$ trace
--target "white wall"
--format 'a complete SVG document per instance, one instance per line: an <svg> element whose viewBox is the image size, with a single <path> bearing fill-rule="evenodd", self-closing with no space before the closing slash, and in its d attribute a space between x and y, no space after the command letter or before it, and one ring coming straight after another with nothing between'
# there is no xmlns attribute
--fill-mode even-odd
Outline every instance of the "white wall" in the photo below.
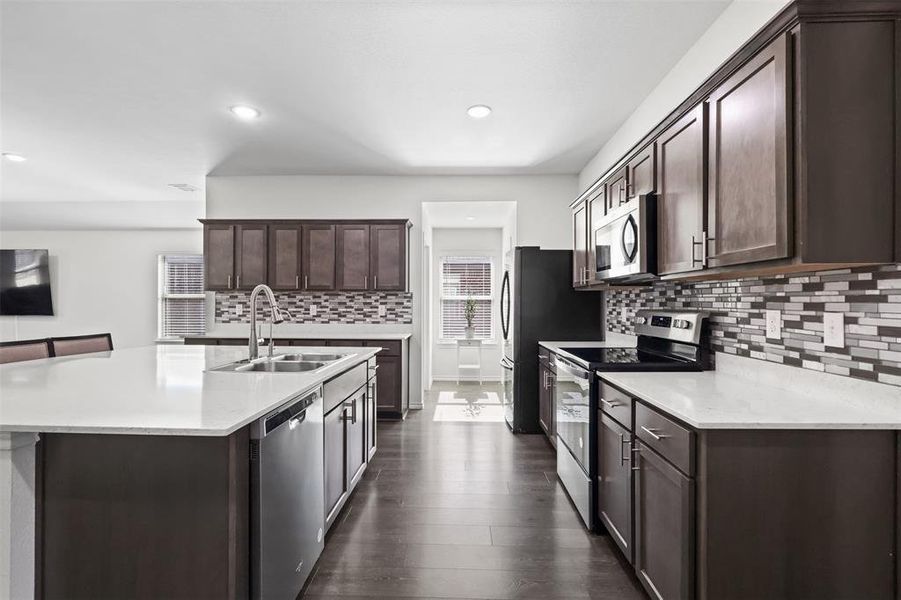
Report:
<svg viewBox="0 0 901 600"><path fill-rule="evenodd" d="M409 325L342 326L338 325L302 327L304 333L312 335L319 331L363 332L368 331L399 331L412 333L410 382L411 406L421 404L421 346L423 303L421 287L423 237L421 203L426 202L462 202L513 201L517 202L516 241L517 245L537 245L547 248L571 248L569 212L561 209L577 194L577 179L576 175L550 175L546 176L276 176L208 177L206 183L207 198L206 217L211 218L404 218L412 220L410 251L410 273L413 296L413 323ZM224 335L244 334L244 326L219 326L213 333ZM292 335L297 331L289 326L284 335Z"/></svg>
<svg viewBox="0 0 901 600"><path fill-rule="evenodd" d="M726 60L787 4L789 0L735 0L726 9L651 92L605 144L593 159L584 167L579 176L579 190L584 191L618 161L639 140L657 125L683 101Z"/></svg>
<svg viewBox="0 0 901 600"><path fill-rule="evenodd" d="M167 252L202 252L202 233L200 229L180 230L30 231L0 231L0 245L5 248L45 248L49 250L54 317L0 317L0 340L9 340L108 332L112 334L114 347L122 348L153 344L157 336L158 255Z"/></svg>
<svg viewBox="0 0 901 600"><path fill-rule="evenodd" d="M432 375L435 380L456 380L458 373L456 366L456 344L442 344L440 340L439 324L440 306L440 261L445 256L475 255L491 257L494 265L494 294L498 298L503 275L503 241L502 228L443 229L435 227L432 234L432 273L435 280L430 299L431 311L434 316L431 323ZM482 350L482 378L488 380L499 380L501 375L499 363L501 356L501 336L496 305L491 310L494 338L490 343L484 343ZM476 375L472 370L465 374L464 379L473 380ZM472 362L469 358L475 352L467 349L465 361Z"/></svg>

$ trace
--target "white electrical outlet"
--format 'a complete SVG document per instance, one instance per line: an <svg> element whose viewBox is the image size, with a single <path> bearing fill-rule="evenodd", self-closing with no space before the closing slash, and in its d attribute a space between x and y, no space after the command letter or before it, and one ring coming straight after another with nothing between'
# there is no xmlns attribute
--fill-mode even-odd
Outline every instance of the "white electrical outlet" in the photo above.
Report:
<svg viewBox="0 0 901 600"><path fill-rule="evenodd" d="M239 303L235 305L234 310L236 316L241 316L243 313L243 305Z"/></svg>
<svg viewBox="0 0 901 600"><path fill-rule="evenodd" d="M378 316L381 317L385 317L387 312L386 309L387 308L383 305L379 305L378 308Z"/></svg>
<svg viewBox="0 0 901 600"><path fill-rule="evenodd" d="M317 314L318 310L316 305L312 304L309 307L309 313L311 317L315 317Z"/></svg>
<svg viewBox="0 0 901 600"><path fill-rule="evenodd" d="M830 347L841 348L845 347L844 330L844 314L836 312L826 312L823 317L824 331L824 345Z"/></svg>
<svg viewBox="0 0 901 600"><path fill-rule="evenodd" d="M766 310L766 338L771 339L782 339L782 324L781 311L777 310Z"/></svg>

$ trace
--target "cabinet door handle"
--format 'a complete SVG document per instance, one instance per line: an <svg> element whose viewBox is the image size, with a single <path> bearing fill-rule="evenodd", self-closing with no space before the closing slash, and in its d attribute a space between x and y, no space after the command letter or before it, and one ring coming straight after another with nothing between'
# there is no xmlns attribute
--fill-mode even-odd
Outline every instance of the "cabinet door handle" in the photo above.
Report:
<svg viewBox="0 0 901 600"><path fill-rule="evenodd" d="M227 287L228 289L232 289L232 275L228 275L227 278Z"/></svg>
<svg viewBox="0 0 901 600"><path fill-rule="evenodd" d="M692 267L699 263L703 266L705 264L705 260L704 256L705 252L704 248L706 245L704 241L697 241L694 233L691 237L691 253ZM695 254L695 246L701 246L702 259L696 259ZM702 236L702 240L704 239Z"/></svg>
<svg viewBox="0 0 901 600"><path fill-rule="evenodd" d="M373 278L373 289L378 289L378 284L377 275L374 275Z"/></svg>
<svg viewBox="0 0 901 600"><path fill-rule="evenodd" d="M304 289L307 289L308 287L308 276L306 275L304 275Z"/></svg>
<svg viewBox="0 0 901 600"><path fill-rule="evenodd" d="M708 263L709 251L709 243L715 241L715 237L708 237L708 233L705 229L703 232L704 241L703 246L703 263L706 268Z"/></svg>
<svg viewBox="0 0 901 600"><path fill-rule="evenodd" d="M236 280L236 288L240 288L241 286L241 276L239 275L237 275Z"/></svg>
<svg viewBox="0 0 901 600"><path fill-rule="evenodd" d="M357 411L356 407L357 403L354 399L344 402L344 407L345 413L348 408L352 409L351 410L351 415L350 420L352 424L356 423L357 419ZM346 416L344 420L347 420Z"/></svg>
<svg viewBox="0 0 901 600"><path fill-rule="evenodd" d="M624 466L626 462L631 462L631 459L626 457L624 449L626 444L630 444L630 440L627 439L624 434L619 434L620 442L620 451L621 457L620 455L621 466Z"/></svg>
<svg viewBox="0 0 901 600"><path fill-rule="evenodd" d="M657 430L651 429L641 425L641 429L656 440L661 440L670 436L662 434L657 433Z"/></svg>
<svg viewBox="0 0 901 600"><path fill-rule="evenodd" d="M368 275L364 275L364 284L363 288L366 289L368 289Z"/></svg>
<svg viewBox="0 0 901 600"><path fill-rule="evenodd" d="M296 275L295 278L295 289L299 289L300 288L299 283L299 275Z"/></svg>
<svg viewBox="0 0 901 600"><path fill-rule="evenodd" d="M609 408L615 408L615 407L620 405L621 404L615 402L609 401L603 398L599 399L603 404Z"/></svg>

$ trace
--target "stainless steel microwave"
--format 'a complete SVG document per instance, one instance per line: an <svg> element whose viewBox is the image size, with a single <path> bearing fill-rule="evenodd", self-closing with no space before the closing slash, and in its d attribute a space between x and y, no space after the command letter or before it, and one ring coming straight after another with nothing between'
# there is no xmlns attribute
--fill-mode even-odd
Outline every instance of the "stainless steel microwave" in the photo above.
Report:
<svg viewBox="0 0 901 600"><path fill-rule="evenodd" d="M652 194L639 196L612 210L593 232L593 238L596 279L622 283L647 281L655 278L657 266L656 262L656 197Z"/></svg>

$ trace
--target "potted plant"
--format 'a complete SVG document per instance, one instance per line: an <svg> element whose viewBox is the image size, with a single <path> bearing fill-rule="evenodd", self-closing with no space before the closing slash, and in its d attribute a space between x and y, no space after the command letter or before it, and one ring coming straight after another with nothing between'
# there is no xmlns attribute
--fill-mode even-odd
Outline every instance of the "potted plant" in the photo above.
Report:
<svg viewBox="0 0 901 600"><path fill-rule="evenodd" d="M464 317L466 320L467 324L465 328L465 339L473 339L475 336L474 321L477 309L477 303L473 298L469 298L465 301L464 310Z"/></svg>

